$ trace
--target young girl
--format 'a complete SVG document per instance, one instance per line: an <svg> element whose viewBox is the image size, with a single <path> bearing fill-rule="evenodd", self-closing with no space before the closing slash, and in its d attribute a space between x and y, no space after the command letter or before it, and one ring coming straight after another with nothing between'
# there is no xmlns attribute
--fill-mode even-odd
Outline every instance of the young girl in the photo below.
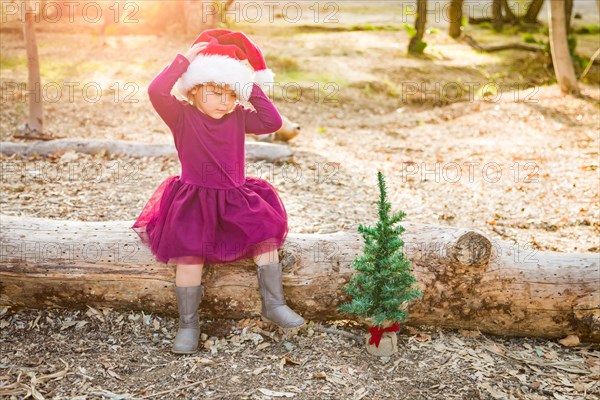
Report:
<svg viewBox="0 0 600 400"><path fill-rule="evenodd" d="M179 325L172 349L174 353L190 354L197 350L200 331L198 310L205 289L201 282L203 265L228 263L245 258L252 258L256 264L262 304L262 318L284 328L303 326L305 320L286 305L282 284L282 273L277 250L281 247L288 233L286 210L275 188L268 181L255 177L245 176L245 133L264 134L275 132L282 126L282 117L260 86L272 81L274 74L266 65L261 51L243 33L222 29L205 30L184 54L177 54L172 62L151 81L148 90L150 101L161 118L171 130L181 165L181 175L169 177L158 186L132 227L160 262L177 264L175 288L179 315ZM170 93L177 81L176 89L189 100L179 100ZM239 99L249 100L255 111L238 103Z"/></svg>

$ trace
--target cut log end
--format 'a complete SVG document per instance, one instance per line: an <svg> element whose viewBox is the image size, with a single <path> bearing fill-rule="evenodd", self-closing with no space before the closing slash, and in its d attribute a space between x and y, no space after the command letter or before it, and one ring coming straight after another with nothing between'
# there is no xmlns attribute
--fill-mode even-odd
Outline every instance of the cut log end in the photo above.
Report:
<svg viewBox="0 0 600 400"><path fill-rule="evenodd" d="M481 234L473 231L471 231L462 235L451 249L451 257L459 266L471 268L480 268L488 265L491 255L491 248L492 248L490 240Z"/></svg>

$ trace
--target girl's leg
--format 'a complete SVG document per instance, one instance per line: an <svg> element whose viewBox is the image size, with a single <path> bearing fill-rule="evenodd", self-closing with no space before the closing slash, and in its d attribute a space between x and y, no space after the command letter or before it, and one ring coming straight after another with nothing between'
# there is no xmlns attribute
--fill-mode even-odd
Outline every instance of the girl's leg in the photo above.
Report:
<svg viewBox="0 0 600 400"><path fill-rule="evenodd" d="M253 259L257 266L260 266L269 264L278 263L279 261L279 257L277 249L272 250L264 253L254 257Z"/></svg>
<svg viewBox="0 0 600 400"><path fill-rule="evenodd" d="M202 277L203 263L197 264L176 264L176 286L181 287L186 287L197 286L201 284Z"/></svg>
<svg viewBox="0 0 600 400"><path fill-rule="evenodd" d="M257 266L259 289L261 295L262 305L261 313L264 320L274 323L282 328L295 328L303 325L305 321L301 316L296 313L286 305L282 283L282 267L279 258L277 249L272 249L253 258Z"/></svg>
<svg viewBox="0 0 600 400"><path fill-rule="evenodd" d="M172 352L180 354L192 354L197 352L200 332L198 311L204 292L204 287L201 283L203 263L189 264L182 264L180 263L176 265L176 284L175 286L179 316L178 331L173 343ZM180 262L185 261L189 262L189 258L184 260L183 257L176 260Z"/></svg>

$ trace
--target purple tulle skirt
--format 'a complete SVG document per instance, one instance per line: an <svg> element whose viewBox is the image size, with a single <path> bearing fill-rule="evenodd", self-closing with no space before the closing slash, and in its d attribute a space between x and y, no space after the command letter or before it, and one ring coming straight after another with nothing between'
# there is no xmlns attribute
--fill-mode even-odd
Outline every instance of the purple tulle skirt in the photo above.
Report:
<svg viewBox="0 0 600 400"><path fill-rule="evenodd" d="M132 228L149 248L159 262L181 264L216 264L233 262L240 259L251 258L280 248L288 235L287 215L285 208L274 187L266 180L255 177L247 177L244 185L235 188L221 189L208 188L180 181L180 176L170 176L161 183L147 202Z"/></svg>

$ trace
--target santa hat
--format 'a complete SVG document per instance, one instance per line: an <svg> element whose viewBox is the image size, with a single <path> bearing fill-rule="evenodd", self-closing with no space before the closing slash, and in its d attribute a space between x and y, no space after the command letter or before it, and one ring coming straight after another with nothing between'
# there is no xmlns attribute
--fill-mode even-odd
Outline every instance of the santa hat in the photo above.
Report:
<svg viewBox="0 0 600 400"><path fill-rule="evenodd" d="M267 83L272 82L275 75L271 69L267 69L264 57L260 49L248 38L241 32L236 32L226 29L209 29L202 32L190 47L199 42L210 42L192 61L187 70L179 79L176 85L176 90L184 96L190 89L199 84L210 82L229 84L239 99L249 100L253 84L255 81L264 90L268 89Z"/></svg>

